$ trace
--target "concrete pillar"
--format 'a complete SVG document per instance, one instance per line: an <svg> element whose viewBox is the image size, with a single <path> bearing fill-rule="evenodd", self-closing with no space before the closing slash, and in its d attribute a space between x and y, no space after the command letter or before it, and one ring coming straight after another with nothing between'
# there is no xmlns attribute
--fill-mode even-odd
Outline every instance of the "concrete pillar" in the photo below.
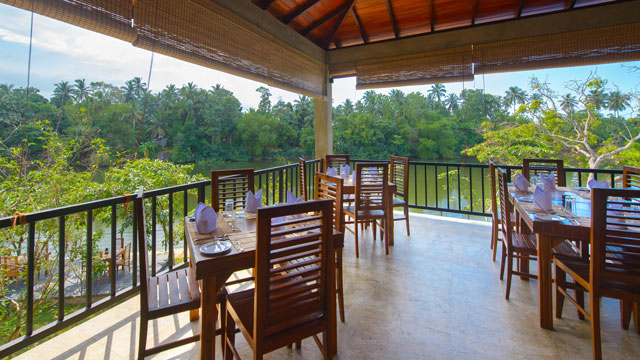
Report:
<svg viewBox="0 0 640 360"><path fill-rule="evenodd" d="M333 153L332 115L332 88L331 81L328 76L328 70L326 74L324 97L322 98L315 98L314 120L315 136L315 158L319 158L324 159L325 155Z"/></svg>

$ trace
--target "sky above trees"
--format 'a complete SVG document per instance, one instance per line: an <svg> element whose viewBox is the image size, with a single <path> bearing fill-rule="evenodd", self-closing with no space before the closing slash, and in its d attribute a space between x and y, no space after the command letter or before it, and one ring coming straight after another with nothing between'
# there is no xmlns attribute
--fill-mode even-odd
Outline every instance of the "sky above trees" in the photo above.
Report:
<svg viewBox="0 0 640 360"><path fill-rule="evenodd" d="M103 81L120 86L130 79L138 76L147 81L151 54L128 43L35 14L34 21L31 72L31 85L37 87L45 97L51 97L55 84L64 78L70 81L83 78L89 81ZM532 76L549 82L552 89L562 92L566 83L572 80L583 79L594 71L624 92L636 90L640 83L637 75L630 76L629 70L620 64L610 64L564 69L552 69L502 74L476 75L474 82L445 84L448 93L459 93L464 89L484 89L487 93L503 96L509 87L517 86L527 91ZM169 84L183 85L193 81L199 88L209 88L219 83L235 94L245 110L258 107L260 99L255 96L255 89L263 84L159 55L155 55L150 84L151 91L160 91ZM0 4L0 82L18 87L26 87L30 13L4 4ZM355 78L336 79L333 85L334 107L348 99L354 102L365 94L355 89ZM270 87L275 100L291 102L298 98L298 94ZM402 87L404 93L418 91L426 94L431 85ZM378 89L378 93L387 94L390 89ZM625 64L629 66L640 66L640 62Z"/></svg>

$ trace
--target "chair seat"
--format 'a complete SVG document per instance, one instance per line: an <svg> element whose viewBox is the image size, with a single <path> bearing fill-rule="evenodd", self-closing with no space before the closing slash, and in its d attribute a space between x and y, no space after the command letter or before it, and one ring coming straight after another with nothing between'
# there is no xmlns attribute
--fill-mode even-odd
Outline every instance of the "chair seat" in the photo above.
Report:
<svg viewBox="0 0 640 360"><path fill-rule="evenodd" d="M590 265L588 259L583 259L580 257L574 256L554 255L554 261L555 263L578 276L586 282L590 283ZM640 287L625 283L621 283L604 278L602 279L601 288L604 290L617 291L621 291L640 295Z"/></svg>
<svg viewBox="0 0 640 360"><path fill-rule="evenodd" d="M537 248L536 246L537 240L534 234L523 234L515 232L512 235L512 243L515 251L523 254L532 255L537 255Z"/></svg>
<svg viewBox="0 0 640 360"><path fill-rule="evenodd" d="M394 196L393 199L393 203L394 207L399 206L404 206L406 203L407 202L402 199Z"/></svg>
<svg viewBox="0 0 640 360"><path fill-rule="evenodd" d="M184 311L195 309L200 307L200 299L201 295L200 290L196 282L191 278L189 268L173 271L153 277L149 277L148 292L148 307L150 313L159 313L151 317L157 317Z"/></svg>
<svg viewBox="0 0 640 360"><path fill-rule="evenodd" d="M360 218L384 218L385 216L384 211L380 210L360 210L357 215ZM355 206L348 206L344 208L344 209L347 214L354 216L355 214Z"/></svg>

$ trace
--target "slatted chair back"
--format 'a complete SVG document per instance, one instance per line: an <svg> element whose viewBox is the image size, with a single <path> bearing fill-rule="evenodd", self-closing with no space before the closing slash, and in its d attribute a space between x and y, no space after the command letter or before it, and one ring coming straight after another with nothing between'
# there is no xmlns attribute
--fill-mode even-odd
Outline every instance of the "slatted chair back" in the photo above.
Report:
<svg viewBox="0 0 640 360"><path fill-rule="evenodd" d="M329 319L329 296L332 285L330 271L334 271L330 265L334 261L332 218L332 200L314 200L295 204L259 208L257 212L257 241L255 262L256 272L253 334L257 347L265 338L277 333L295 332L295 328L304 326L307 331L310 327L320 329L326 326ZM286 345L296 340L290 340L280 346ZM300 214L310 214L296 218Z"/></svg>
<svg viewBox="0 0 640 360"><path fill-rule="evenodd" d="M623 166L623 188L640 188L640 168L636 167L628 166Z"/></svg>
<svg viewBox="0 0 640 360"><path fill-rule="evenodd" d="M315 180L315 199L319 200L328 199L332 201L333 213L333 224L335 229L344 234L345 229L343 207L344 202L342 189L345 181L341 178L320 173L316 173Z"/></svg>
<svg viewBox="0 0 640 360"><path fill-rule="evenodd" d="M636 200L640 199L640 189L593 188L591 193L592 201L592 208L591 261L590 268L592 286L597 287L604 281L628 284L638 287L640 286L640 208Z"/></svg>
<svg viewBox="0 0 640 360"><path fill-rule="evenodd" d="M563 160L561 159L534 159L528 158L523 160L522 174L527 180L531 181L532 176L548 175L549 173L554 172L554 178L555 176L557 186L566 186L566 181Z"/></svg>
<svg viewBox="0 0 640 360"><path fill-rule="evenodd" d="M211 206L218 212L224 209L225 201L231 198L234 202L234 208L244 208L246 200L246 193L250 190L255 193L254 180L254 169L231 169L229 170L213 170L211 173Z"/></svg>
<svg viewBox="0 0 640 360"><path fill-rule="evenodd" d="M336 154L334 155L326 155L325 158L324 171L326 172L329 167L336 168L336 174L340 176L340 165L350 165L350 156L347 154Z"/></svg>
<svg viewBox="0 0 640 360"><path fill-rule="evenodd" d="M497 168L498 190L501 215L500 221L502 225L503 241L508 250L512 248L512 233L511 214L513 211L513 204L509 201L508 182L507 174L503 168Z"/></svg>
<svg viewBox="0 0 640 360"><path fill-rule="evenodd" d="M395 195L401 197L404 201L408 201L408 192L409 170L409 159L406 157L390 156L390 167L389 171L390 177L390 182L394 183L396 187Z"/></svg>
<svg viewBox="0 0 640 360"><path fill-rule="evenodd" d="M357 163L355 168L356 172L355 195L355 213L380 210L380 211L386 211L386 201L390 201L387 199L388 175L388 164L384 163Z"/></svg>
<svg viewBox="0 0 640 360"><path fill-rule="evenodd" d="M496 189L497 188L496 171L495 163L493 161L489 161L489 166L488 164L490 180L491 193L490 191L491 199L491 203L492 221L496 226L499 222L498 213L498 205Z"/></svg>
<svg viewBox="0 0 640 360"><path fill-rule="evenodd" d="M19 261L18 256L0 256L0 267L4 272L3 276L11 278L15 278L18 276L19 268Z"/></svg>
<svg viewBox="0 0 640 360"><path fill-rule="evenodd" d="M307 180L306 167L306 163L305 159L301 158L298 159L299 181L299 192L300 196L302 196L304 201L308 201L307 192Z"/></svg>
<svg viewBox="0 0 640 360"><path fill-rule="evenodd" d="M143 189L141 186L134 202L136 223L139 261L140 281L141 312L145 313L149 312L148 301L148 290L150 282L149 267L148 249L146 235L145 210L143 195Z"/></svg>

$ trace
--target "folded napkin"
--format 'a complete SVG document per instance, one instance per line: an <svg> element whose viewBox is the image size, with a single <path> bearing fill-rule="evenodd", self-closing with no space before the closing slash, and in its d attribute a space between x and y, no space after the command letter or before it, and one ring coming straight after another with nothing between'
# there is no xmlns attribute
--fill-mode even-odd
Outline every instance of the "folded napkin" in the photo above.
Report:
<svg viewBox="0 0 640 360"><path fill-rule="evenodd" d="M340 165L340 177L343 178L348 178L349 176L350 170L350 166L348 165Z"/></svg>
<svg viewBox="0 0 640 360"><path fill-rule="evenodd" d="M326 173L326 175L332 176L336 176L336 169L331 167L328 167Z"/></svg>
<svg viewBox="0 0 640 360"><path fill-rule="evenodd" d="M200 202L197 206L194 212L195 224L195 229L197 233L204 234L209 233L216 230L217 215L216 214L212 207Z"/></svg>
<svg viewBox="0 0 640 360"><path fill-rule="evenodd" d="M517 174L514 180L514 186L515 186L517 190L524 192L528 191L529 185L529 181L521 174Z"/></svg>
<svg viewBox="0 0 640 360"><path fill-rule="evenodd" d="M300 203L304 202L303 197L304 196L296 197L291 191L287 190L287 204L291 204Z"/></svg>
<svg viewBox="0 0 640 360"><path fill-rule="evenodd" d="M544 190L555 190L556 188L554 175L554 171L549 174L550 175L544 176L544 174L540 174L540 182L542 185Z"/></svg>
<svg viewBox="0 0 640 360"><path fill-rule="evenodd" d="M545 190L539 186L536 186L533 197L533 208L546 211L552 210L552 198L551 191Z"/></svg>
<svg viewBox="0 0 640 360"><path fill-rule="evenodd" d="M250 190L248 191L246 195L245 206L245 212L248 213L256 213L258 208L262 206L262 189L261 189L256 193L255 194Z"/></svg>
<svg viewBox="0 0 640 360"><path fill-rule="evenodd" d="M598 181L596 179L592 179L588 181L588 185L590 189L593 188L608 188L609 186L608 180Z"/></svg>

